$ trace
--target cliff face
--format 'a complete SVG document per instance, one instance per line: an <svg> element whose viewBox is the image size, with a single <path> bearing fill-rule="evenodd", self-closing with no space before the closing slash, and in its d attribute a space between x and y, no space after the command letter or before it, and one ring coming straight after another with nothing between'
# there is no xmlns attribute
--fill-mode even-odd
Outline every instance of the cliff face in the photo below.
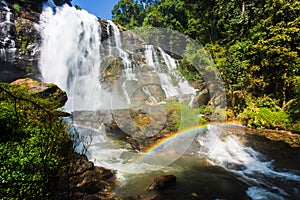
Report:
<svg viewBox="0 0 300 200"><path fill-rule="evenodd" d="M19 78L30 77L30 78L39 79L41 78L38 66L40 51L41 38L38 24L42 10L44 0L8 0L4 1L0 0L0 81L5 82L11 82ZM66 3L70 5L70 0L54 0L55 4L59 6ZM99 19L99 23L101 23L103 29L106 29L107 25L105 21ZM103 31L103 40L107 39L106 31Z"/></svg>
<svg viewBox="0 0 300 200"><path fill-rule="evenodd" d="M0 5L0 26L1 30L0 39L0 48L1 52L0 57L1 58L0 63L0 81L9 82L21 77L29 77L37 71L38 53L38 47L40 43L40 37L35 25L39 20L39 12L35 9L30 8L32 7L20 7L18 3L11 4L11 2L3 3L3 1Z"/></svg>

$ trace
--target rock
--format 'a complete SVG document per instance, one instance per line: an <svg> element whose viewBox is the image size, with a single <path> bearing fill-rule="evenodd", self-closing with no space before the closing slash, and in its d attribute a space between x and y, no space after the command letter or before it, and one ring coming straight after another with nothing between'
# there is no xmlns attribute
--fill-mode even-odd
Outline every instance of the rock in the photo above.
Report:
<svg viewBox="0 0 300 200"><path fill-rule="evenodd" d="M83 163L78 167L78 170L77 168L76 173L83 173L88 170L92 170L94 167L94 163L90 161L87 162Z"/></svg>
<svg viewBox="0 0 300 200"><path fill-rule="evenodd" d="M40 33L36 27L39 22L40 17L40 13L42 10L42 1L28 1L6 0L6 3L10 10L10 21L8 22L8 18L6 16L7 10L0 5L0 23L3 25L9 25L8 31L5 31L7 28L0 27L4 31L0 31L0 47L1 51L0 60L0 81L5 82L10 82L19 78L24 77L39 77L38 63L39 57L39 48L41 41ZM14 7L15 3L19 5L19 8Z"/></svg>
<svg viewBox="0 0 300 200"><path fill-rule="evenodd" d="M148 109L138 108L140 109L122 109L113 111L113 119L110 121L104 124L106 128L106 133L111 137L126 141L131 145L133 149L144 152L155 143L171 135L176 133L178 130L178 121L181 119L178 111L180 108L180 104L176 105L167 107L166 108L158 106L148 106Z"/></svg>
<svg viewBox="0 0 300 200"><path fill-rule="evenodd" d="M63 4L67 4L71 6L72 5L71 2L73 0L54 0L54 3L58 6L62 6Z"/></svg>
<svg viewBox="0 0 300 200"><path fill-rule="evenodd" d="M68 100L66 92L62 91L57 85L40 82L29 78L24 78L26 79L19 79L11 83L13 85L17 85L24 86L27 88L28 92L38 95L38 97L45 99L49 99L49 101L53 104L49 105L52 109L63 107L67 100Z"/></svg>
<svg viewBox="0 0 300 200"><path fill-rule="evenodd" d="M122 198L122 200L157 200L162 198L159 198L159 194L157 193L146 193L148 194L144 194L135 196L131 196Z"/></svg>
<svg viewBox="0 0 300 200"><path fill-rule="evenodd" d="M109 189L113 188L115 184L115 171L107 169L102 167L94 166L94 163L88 160L87 156L83 154L74 153L73 158L68 168L62 169L57 178L59 179L57 186L55 197L57 197L53 199L63 199L70 198L70 194L72 199L88 199L86 200L95 199L117 199L112 194Z"/></svg>
<svg viewBox="0 0 300 200"><path fill-rule="evenodd" d="M149 185L148 190L161 190L166 189L172 186L176 183L176 176L172 175L162 175L164 176L160 176L154 179L154 181Z"/></svg>
<svg viewBox="0 0 300 200"><path fill-rule="evenodd" d="M142 197L139 195L135 196L133 196L124 198L124 200L142 200Z"/></svg>
<svg viewBox="0 0 300 200"><path fill-rule="evenodd" d="M177 96L172 96L164 100L166 102L178 102L179 100Z"/></svg>
<svg viewBox="0 0 300 200"><path fill-rule="evenodd" d="M207 105L210 99L210 95L207 89L205 89L200 92L198 94L194 99L192 103L192 107L195 108L197 108L204 105Z"/></svg>

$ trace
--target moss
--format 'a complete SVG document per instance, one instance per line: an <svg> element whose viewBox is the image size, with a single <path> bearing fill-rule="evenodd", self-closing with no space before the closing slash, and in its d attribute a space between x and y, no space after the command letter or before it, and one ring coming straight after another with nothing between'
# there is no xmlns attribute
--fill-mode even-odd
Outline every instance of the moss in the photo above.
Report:
<svg viewBox="0 0 300 200"><path fill-rule="evenodd" d="M21 12L21 6L17 3L15 3L14 2L13 7L17 12Z"/></svg>
<svg viewBox="0 0 300 200"><path fill-rule="evenodd" d="M22 41L21 48L21 50L26 50L26 49L28 45L28 41Z"/></svg>
<svg viewBox="0 0 300 200"><path fill-rule="evenodd" d="M205 124L209 122L205 119L199 116L199 114L201 114L197 108L191 108L188 104L184 103L176 102L169 102L163 106L165 106L168 117L168 119L173 122L174 128L179 129L183 129L199 125L200 124Z"/></svg>

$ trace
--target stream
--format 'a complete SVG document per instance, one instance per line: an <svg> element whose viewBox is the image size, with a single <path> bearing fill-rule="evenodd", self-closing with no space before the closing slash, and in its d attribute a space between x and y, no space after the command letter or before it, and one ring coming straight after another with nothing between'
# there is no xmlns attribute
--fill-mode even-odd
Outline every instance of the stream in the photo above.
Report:
<svg viewBox="0 0 300 200"><path fill-rule="evenodd" d="M85 138L88 143L87 152L88 157L98 165L117 170L118 184L113 193L124 197L141 195L144 197L152 197L158 195L158 199L271 199L297 199L300 194L300 175L299 156L275 160L269 155L264 155L250 147L243 144L235 134L235 132L242 132L244 127L237 125L223 124L225 125L208 125L207 127L194 129L195 131L193 136L194 140L189 148L177 159L168 165L165 165L164 161L151 163L146 160L140 163L140 157L146 157L145 153L142 153L134 150L125 142L108 137L105 131L93 130L85 128L78 128L81 138ZM177 176L177 182L175 186L167 190L161 191L147 191L147 188L153 179L157 176L171 174ZM147 153L155 156L156 150ZM171 139L174 140L181 140L180 136ZM165 149L167 155L172 149ZM180 145L174 148L180 149Z"/></svg>

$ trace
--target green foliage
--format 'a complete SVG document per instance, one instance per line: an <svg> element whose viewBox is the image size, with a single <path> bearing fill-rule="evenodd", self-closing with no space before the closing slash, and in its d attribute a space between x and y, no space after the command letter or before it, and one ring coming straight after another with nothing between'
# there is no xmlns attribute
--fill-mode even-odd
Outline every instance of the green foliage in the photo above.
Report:
<svg viewBox="0 0 300 200"><path fill-rule="evenodd" d="M14 9L18 12L22 11L21 10L21 6L17 3L14 3L13 6Z"/></svg>
<svg viewBox="0 0 300 200"><path fill-rule="evenodd" d="M129 29L133 28L137 26L140 26L142 22L142 12L143 8L142 5L139 4L133 0L120 0L114 7L112 11L113 18L113 22L114 21L124 26Z"/></svg>
<svg viewBox="0 0 300 200"><path fill-rule="evenodd" d="M248 100L247 103L248 105L244 111L238 115L238 119L243 121L248 127L259 128L272 128L270 129L279 128L287 128L290 122L289 115L285 112L278 106L276 104L271 98L265 97L267 98L261 98L253 100Z"/></svg>
<svg viewBox="0 0 300 200"><path fill-rule="evenodd" d="M26 50L28 43L28 41L22 41L21 48L21 50Z"/></svg>
<svg viewBox="0 0 300 200"><path fill-rule="evenodd" d="M211 115L213 112L213 110L211 106L204 105L202 106L201 106L197 109L200 111L197 111L201 114L207 115Z"/></svg>
<svg viewBox="0 0 300 200"><path fill-rule="evenodd" d="M174 121L176 130L180 129L184 129L196 126L199 125L206 124L209 122L204 118L199 115L200 114L204 114L199 112L200 110L196 108L191 108L188 104L184 103L174 102L169 102L163 106L165 107L168 116L172 116L172 121Z"/></svg>
<svg viewBox="0 0 300 200"><path fill-rule="evenodd" d="M67 157L72 150L72 144L69 136L66 130L65 124L48 105L50 99L45 99L41 100L34 95L27 92L26 87L14 85L10 85L1 83L0 86L0 144L0 199L50 199L53 188L56 183L56 176L59 169L64 166Z"/></svg>
<svg viewBox="0 0 300 200"><path fill-rule="evenodd" d="M300 11L300 5L299 1L278 1L268 1L263 7L265 16L261 20L252 30L252 35L251 39L253 43L248 54L248 61L250 65L250 71L252 79L250 83L250 91L256 96L263 94L271 95L274 98L279 99L283 105L290 99L291 99L296 95L293 83L295 78L300 72L300 60L299 55L300 51L299 47L300 43L300 19L299 15Z"/></svg>
<svg viewBox="0 0 300 200"><path fill-rule="evenodd" d="M183 60L182 60L176 70L187 80L190 81L194 81L201 80L201 75L195 67L189 62L185 59Z"/></svg>

